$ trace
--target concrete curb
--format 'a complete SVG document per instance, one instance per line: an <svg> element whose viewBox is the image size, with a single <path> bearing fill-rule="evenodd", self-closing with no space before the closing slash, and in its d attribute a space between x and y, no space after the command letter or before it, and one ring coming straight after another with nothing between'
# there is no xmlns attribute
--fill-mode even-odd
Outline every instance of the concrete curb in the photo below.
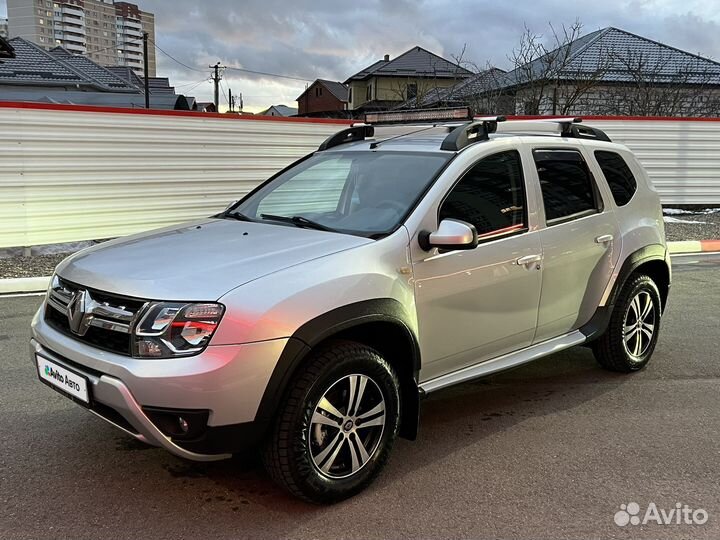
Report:
<svg viewBox="0 0 720 540"><path fill-rule="evenodd" d="M42 292L47 289L51 276L45 276L43 277L17 278L12 278L0 279L0 295L4 294ZM707 252L720 252L720 240L703 240L699 241L672 241L667 243L670 254L681 254Z"/></svg>
<svg viewBox="0 0 720 540"><path fill-rule="evenodd" d="M41 292L47 290L51 277L52 276L43 276L45 277L15 278L0 279L0 294L36 292Z"/></svg>
<svg viewBox="0 0 720 540"><path fill-rule="evenodd" d="M715 252L720 251L720 240L703 240L699 241L674 241L668 242L668 248L671 254L689 253L708 252Z"/></svg>

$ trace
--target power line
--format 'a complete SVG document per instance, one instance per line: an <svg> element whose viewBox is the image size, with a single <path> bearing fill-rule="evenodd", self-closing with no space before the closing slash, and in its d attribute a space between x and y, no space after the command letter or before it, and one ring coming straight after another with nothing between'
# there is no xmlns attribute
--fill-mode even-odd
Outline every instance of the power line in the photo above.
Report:
<svg viewBox="0 0 720 540"><path fill-rule="evenodd" d="M206 71L199 69L189 66L186 64L176 59L176 58L165 51L160 47L152 40L150 40L153 45L160 51L168 57L180 65L190 70L203 73Z"/></svg>
<svg viewBox="0 0 720 540"><path fill-rule="evenodd" d="M305 82L311 82L315 79L308 79L291 76L259 71L251 70L243 68L231 67L225 67L226 70L231 70L255 74L300 81ZM159 50L168 57L180 65L193 71L203 72L203 70L187 65L165 51L160 47L154 41L150 40L151 43Z"/></svg>
<svg viewBox="0 0 720 540"><path fill-rule="evenodd" d="M242 68L230 67L226 67L227 70L231 70L255 74L268 76L287 79L295 80L305 82L311 82L315 79L308 79L291 76L277 74L246 69Z"/></svg>
<svg viewBox="0 0 720 540"><path fill-rule="evenodd" d="M204 82L208 82L211 80L208 78L201 79L203 80L192 82L186 83L179 85L173 85L174 88L183 88L189 86L193 86L193 88Z"/></svg>
<svg viewBox="0 0 720 540"><path fill-rule="evenodd" d="M191 92L200 85L205 82L210 82L210 79L205 79L196 83L190 88L186 90L183 90L183 94L185 94Z"/></svg>
<svg viewBox="0 0 720 540"><path fill-rule="evenodd" d="M119 47L120 45L116 43L116 45L111 46L96 50L88 51L88 54L93 53L93 54L105 51L109 49L115 49ZM139 44L142 40L142 38L134 40L131 41L125 42L122 44Z"/></svg>

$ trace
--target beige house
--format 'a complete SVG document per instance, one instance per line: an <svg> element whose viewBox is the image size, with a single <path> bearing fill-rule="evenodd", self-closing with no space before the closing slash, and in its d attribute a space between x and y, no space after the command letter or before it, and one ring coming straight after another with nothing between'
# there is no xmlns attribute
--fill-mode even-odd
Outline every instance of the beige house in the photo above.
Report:
<svg viewBox="0 0 720 540"><path fill-rule="evenodd" d="M384 110L414 99L421 101L428 94L439 88L450 87L473 74L469 71L456 64L418 46L391 60L389 55L348 78L345 83L349 88L349 108L355 111Z"/></svg>

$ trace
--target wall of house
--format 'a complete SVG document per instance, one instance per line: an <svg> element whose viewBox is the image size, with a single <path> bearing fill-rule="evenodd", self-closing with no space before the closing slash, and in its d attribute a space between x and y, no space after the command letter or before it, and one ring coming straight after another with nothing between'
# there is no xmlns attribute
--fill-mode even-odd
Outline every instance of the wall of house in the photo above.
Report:
<svg viewBox="0 0 720 540"><path fill-rule="evenodd" d="M310 86L298 102L298 115L309 114L321 112L336 111L340 111L345 110L346 104L333 95L329 90L319 83ZM322 95L318 95L317 90L321 90Z"/></svg>
<svg viewBox="0 0 720 540"><path fill-rule="evenodd" d="M215 214L294 160L316 149L325 138L349 125L350 121L225 115L168 111L123 110L41 104L0 103L0 249L107 238L130 234ZM664 204L720 205L720 120L644 119L590 119L587 123L605 130L613 140L632 148L646 169Z"/></svg>
<svg viewBox="0 0 720 540"><path fill-rule="evenodd" d="M443 88L457 84L458 79L425 78L411 77L406 78L398 77L374 77L366 81L352 81L350 86L352 90L350 109L355 109L359 107L370 100L403 102L408 99L406 89L408 84L416 84L419 97L425 94L430 90L436 88ZM371 87L371 94L368 100L367 87Z"/></svg>
<svg viewBox="0 0 720 540"><path fill-rule="evenodd" d="M625 94L637 94L636 89L628 87L606 85L596 87L586 92L574 102L567 114L580 115L643 115L641 111L632 109L624 98ZM557 95L556 113L553 113L553 89L549 87L541 102L540 115L562 114L563 107L567 102L567 96L571 95L573 91L572 87L567 86L559 88ZM528 114L525 103L532 98L532 91L521 90L515 93L513 111L498 111L498 114ZM704 116L705 114L698 106L696 98L679 99L676 115ZM720 114L720 89L703 89L702 94L706 104L713 102L716 110L715 114ZM688 92L696 93L692 89Z"/></svg>

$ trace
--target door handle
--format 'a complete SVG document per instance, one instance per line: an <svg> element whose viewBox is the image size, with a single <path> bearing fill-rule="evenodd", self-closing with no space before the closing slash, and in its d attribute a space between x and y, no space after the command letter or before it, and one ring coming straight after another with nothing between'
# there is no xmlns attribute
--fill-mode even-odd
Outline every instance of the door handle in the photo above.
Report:
<svg viewBox="0 0 720 540"><path fill-rule="evenodd" d="M604 234L606 235L602 235L595 238L595 242L599 244L609 243L610 242L614 239L613 235L609 234Z"/></svg>
<svg viewBox="0 0 720 540"><path fill-rule="evenodd" d="M528 265L534 263L540 263L542 260L542 255L536 254L532 255L529 255L521 257L515 260L517 265Z"/></svg>

